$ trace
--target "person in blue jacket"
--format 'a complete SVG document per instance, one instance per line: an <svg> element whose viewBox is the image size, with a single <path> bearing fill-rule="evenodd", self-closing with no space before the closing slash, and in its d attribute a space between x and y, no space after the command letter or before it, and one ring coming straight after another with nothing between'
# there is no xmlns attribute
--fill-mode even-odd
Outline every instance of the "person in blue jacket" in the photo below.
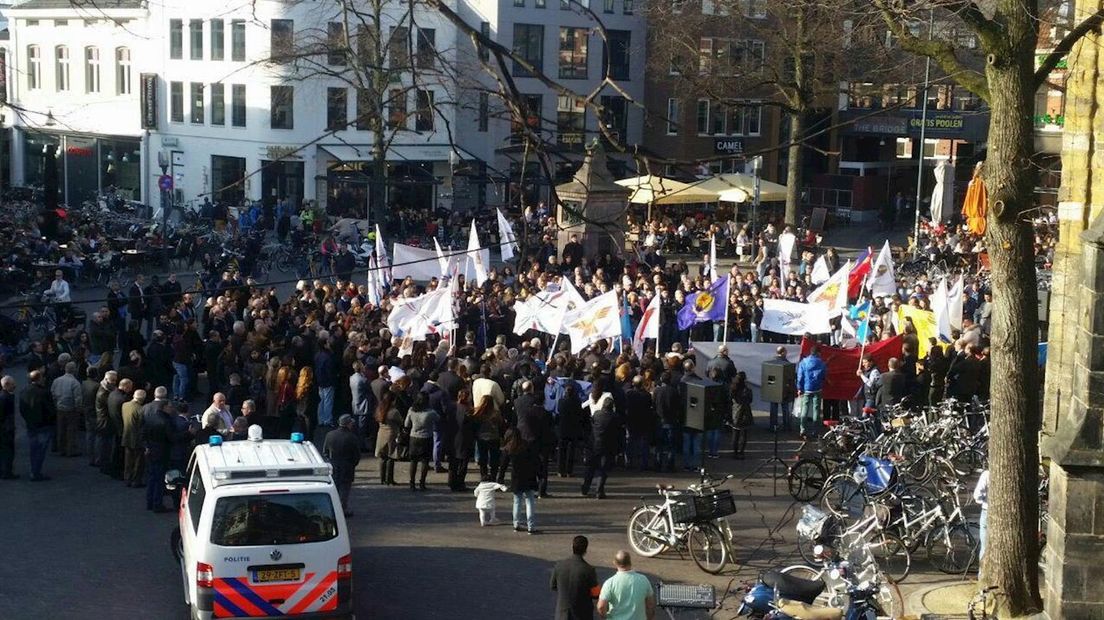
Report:
<svg viewBox="0 0 1104 620"><path fill-rule="evenodd" d="M817 423L819 422L823 388L827 373L826 365L819 355L820 345L814 344L809 355L802 359L797 366L796 389L799 402L798 420L799 432L803 440L807 440L815 435Z"/></svg>

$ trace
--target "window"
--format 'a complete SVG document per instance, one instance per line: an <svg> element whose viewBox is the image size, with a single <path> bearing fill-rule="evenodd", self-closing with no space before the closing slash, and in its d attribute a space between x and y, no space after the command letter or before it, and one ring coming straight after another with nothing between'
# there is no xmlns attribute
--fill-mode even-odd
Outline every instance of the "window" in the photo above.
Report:
<svg viewBox="0 0 1104 620"><path fill-rule="evenodd" d="M709 130L710 104L709 100L698 100L697 105L696 125L698 134L701 135L707 134Z"/></svg>
<svg viewBox="0 0 1104 620"><path fill-rule="evenodd" d="M516 7L524 7L525 5L525 0L513 0L513 6Z"/></svg>
<svg viewBox="0 0 1104 620"><path fill-rule="evenodd" d="M55 19L52 24L56 27L63 27L68 25L68 20L66 19Z"/></svg>
<svg viewBox="0 0 1104 620"><path fill-rule="evenodd" d="M191 60L203 60L203 20L194 19L189 21L190 56Z"/></svg>
<svg viewBox="0 0 1104 620"><path fill-rule="evenodd" d="M611 15L614 11L615 3L616 0L604 0L603 7L603 12Z"/></svg>
<svg viewBox="0 0 1104 620"><path fill-rule="evenodd" d="M700 37L699 42L699 73L704 74L708 74L712 73L714 66L714 42L713 38L707 37Z"/></svg>
<svg viewBox="0 0 1104 620"><path fill-rule="evenodd" d="M232 49L231 56L231 60L237 62L245 61L246 37L246 29L244 20L231 20L231 45Z"/></svg>
<svg viewBox="0 0 1104 620"><path fill-rule="evenodd" d="M205 489L200 472L193 467L191 483L189 486L187 503L190 519L196 532L198 532L199 523L202 513L202 509L205 498Z"/></svg>
<svg viewBox="0 0 1104 620"><path fill-rule="evenodd" d="M293 20L281 19L273 19L270 23L271 28L270 53L273 60L285 59L289 57L294 53L293 46L294 46L293 35L294 24Z"/></svg>
<svg viewBox="0 0 1104 620"><path fill-rule="evenodd" d="M357 92L355 128L363 131L374 130L377 115L371 93L368 89L358 89Z"/></svg>
<svg viewBox="0 0 1104 620"><path fill-rule="evenodd" d="M294 125L294 87L285 85L270 86L270 126L274 129L293 129Z"/></svg>
<svg viewBox="0 0 1104 620"><path fill-rule="evenodd" d="M746 17L758 19L762 19L766 18L767 14L766 8L767 0L740 0L740 6L741 14Z"/></svg>
<svg viewBox="0 0 1104 620"><path fill-rule="evenodd" d="M678 133L680 119L679 115L680 111L679 106L679 100L675 98L668 98L667 102L666 125L666 135L677 135Z"/></svg>
<svg viewBox="0 0 1104 620"><path fill-rule="evenodd" d="M719 0L719 2L714 0L702 0L702 7L701 11L703 15L712 15L727 16L729 12L727 0Z"/></svg>
<svg viewBox="0 0 1104 620"><path fill-rule="evenodd" d="M409 33L409 29L406 27L391 27L388 46L389 66L393 71L403 71L409 67L409 55L408 51ZM391 78L396 81L399 77L396 75Z"/></svg>
<svg viewBox="0 0 1104 620"><path fill-rule="evenodd" d="M327 64L335 66L344 66L346 63L345 56L347 48L345 25L343 22L329 22L327 29Z"/></svg>
<svg viewBox="0 0 1104 620"><path fill-rule="evenodd" d="M486 92L480 92L478 99L478 120L477 131L482 132L487 132L489 127L489 94Z"/></svg>
<svg viewBox="0 0 1104 620"><path fill-rule="evenodd" d="M39 20L37 19L29 19L24 23L29 27L38 26L39 24Z"/></svg>
<svg viewBox="0 0 1104 620"><path fill-rule="evenodd" d="M130 51L129 47L116 47L115 52L115 95L129 95L132 91L130 87Z"/></svg>
<svg viewBox="0 0 1104 620"><path fill-rule="evenodd" d="M543 99L542 95L532 95L522 94L518 105L524 121L524 125L521 124L520 119L514 119L512 123L512 133L515 140L519 138L523 133L526 126L539 135L542 123L542 113Z"/></svg>
<svg viewBox="0 0 1104 620"><path fill-rule="evenodd" d="M726 135L726 123L727 117L726 108L720 101L714 101L711 105L711 129L710 133L714 135Z"/></svg>
<svg viewBox="0 0 1104 620"><path fill-rule="evenodd" d="M540 9L545 9L546 7L546 0L534 0L534 7Z"/></svg>
<svg viewBox="0 0 1104 620"><path fill-rule="evenodd" d="M974 111L980 109L980 100L977 95L963 88L955 88L955 106L958 111Z"/></svg>
<svg viewBox="0 0 1104 620"><path fill-rule="evenodd" d="M27 75L28 89L33 90L41 88L42 77L41 74L41 65L40 48L36 45L29 45L27 48Z"/></svg>
<svg viewBox="0 0 1104 620"><path fill-rule="evenodd" d="M612 96L601 96L600 103L603 109L603 116L602 120L607 132L617 141L624 141L627 131L627 122L628 110L627 101L624 97L617 95Z"/></svg>
<svg viewBox="0 0 1104 620"><path fill-rule="evenodd" d="M55 71L56 89L59 91L70 91L69 52L67 46L57 46L55 49Z"/></svg>
<svg viewBox="0 0 1104 620"><path fill-rule="evenodd" d="M487 21L482 21L480 27L480 31L482 36L488 39L492 39L491 24ZM484 45L480 44L479 47L479 58L483 61L489 60L489 51Z"/></svg>
<svg viewBox="0 0 1104 620"><path fill-rule="evenodd" d="M204 83L191 82L190 85L190 120L192 124L203 124L205 121L204 104Z"/></svg>
<svg viewBox="0 0 1104 620"><path fill-rule="evenodd" d="M405 89L392 89L387 103L388 113L388 119L387 124L389 128L406 128L407 105Z"/></svg>
<svg viewBox="0 0 1104 620"><path fill-rule="evenodd" d="M98 48L94 47L85 47L85 89L86 93L99 93L101 88L100 73L100 54Z"/></svg>
<svg viewBox="0 0 1104 620"><path fill-rule="evenodd" d="M567 79L587 79L587 62L588 28L560 27L559 62L559 77Z"/></svg>
<svg viewBox="0 0 1104 620"><path fill-rule="evenodd" d="M761 129L761 115L762 107L757 104L737 104L729 108L728 134L732 135L749 136L756 136L760 135Z"/></svg>
<svg viewBox="0 0 1104 620"><path fill-rule="evenodd" d="M607 44L608 50L604 48L604 65L609 77L616 80L630 80L630 63L631 31L625 30L607 30Z"/></svg>
<svg viewBox="0 0 1104 620"><path fill-rule="evenodd" d="M246 89L245 85L232 85L232 113L231 122L234 127L246 127Z"/></svg>
<svg viewBox="0 0 1104 620"><path fill-rule="evenodd" d="M418 28L417 32L416 59L416 67L423 69L433 69L435 62L435 29Z"/></svg>
<svg viewBox="0 0 1104 620"><path fill-rule="evenodd" d="M560 0L560 9L563 10L570 10L571 0Z"/></svg>
<svg viewBox="0 0 1104 620"><path fill-rule="evenodd" d="M170 83L170 121L181 123L184 121L183 104L183 82L174 81Z"/></svg>
<svg viewBox="0 0 1104 620"><path fill-rule="evenodd" d="M213 83L210 85L211 101L211 124L217 126L221 126L225 125L225 92L224 85L220 83Z"/></svg>
<svg viewBox="0 0 1104 620"><path fill-rule="evenodd" d="M378 53L379 37L377 28L370 24L357 26L357 31L355 45L357 58L362 67L374 67L379 64L376 60Z"/></svg>
<svg viewBox="0 0 1104 620"><path fill-rule="evenodd" d="M224 60L225 44L224 19L212 19L210 22L210 58L214 61L220 61Z"/></svg>
<svg viewBox="0 0 1104 620"><path fill-rule="evenodd" d="M557 142L560 146L569 147L580 147L584 144L585 132L585 104L584 99L562 95L557 97Z"/></svg>
<svg viewBox="0 0 1104 620"><path fill-rule="evenodd" d="M218 499L215 505L211 530L211 543L220 546L232 547L305 544L333 540L338 534L334 508L329 493L296 493L282 496L262 496L254 495L223 497Z"/></svg>
<svg viewBox="0 0 1104 620"><path fill-rule="evenodd" d="M853 109L872 109L880 107L881 99L881 90L872 83L850 83L848 86L848 108Z"/></svg>
<svg viewBox="0 0 1104 620"><path fill-rule="evenodd" d="M434 131L434 95L433 91L425 90L416 90L416 104L415 131Z"/></svg>
<svg viewBox="0 0 1104 620"><path fill-rule="evenodd" d="M634 0L623 0L623 15L632 15L634 12Z"/></svg>
<svg viewBox="0 0 1104 620"><path fill-rule="evenodd" d="M538 71L543 71L543 45L544 25L515 23L513 34L513 50L516 57L531 66ZM515 59L513 70L515 76L523 77L532 76L529 71Z"/></svg>
<svg viewBox="0 0 1104 620"><path fill-rule="evenodd" d="M334 131L344 130L348 128L347 107L347 90L344 88L327 88L327 130Z"/></svg>
<svg viewBox="0 0 1104 620"><path fill-rule="evenodd" d="M171 19L169 22L170 36L170 59L176 59L178 60L183 58L183 22L179 19Z"/></svg>
<svg viewBox="0 0 1104 620"><path fill-rule="evenodd" d="M884 104L886 108L916 108L916 87L900 84L888 84L884 86Z"/></svg>

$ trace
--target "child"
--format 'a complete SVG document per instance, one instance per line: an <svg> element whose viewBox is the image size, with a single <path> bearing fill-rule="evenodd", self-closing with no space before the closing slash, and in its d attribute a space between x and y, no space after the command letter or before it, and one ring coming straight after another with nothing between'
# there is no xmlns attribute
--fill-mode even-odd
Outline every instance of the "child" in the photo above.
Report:
<svg viewBox="0 0 1104 620"><path fill-rule="evenodd" d="M476 498L476 507L478 511L481 526L495 525L499 522L496 517L496 502L495 491L507 491L507 486L491 481L481 482L473 491Z"/></svg>

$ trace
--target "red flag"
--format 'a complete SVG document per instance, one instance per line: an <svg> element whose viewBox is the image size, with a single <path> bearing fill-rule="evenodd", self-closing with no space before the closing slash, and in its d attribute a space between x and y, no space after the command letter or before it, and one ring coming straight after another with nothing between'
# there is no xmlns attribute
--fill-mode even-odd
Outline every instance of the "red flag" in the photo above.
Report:
<svg viewBox="0 0 1104 620"><path fill-rule="evenodd" d="M843 349L821 345L820 356L827 366L827 374L822 393L823 398L829 400L851 400L857 395L862 383L855 373L858 369L862 353L871 355L877 367L884 372L888 367L888 360L892 357L900 357L902 352L903 334L890 339L868 344L864 351L860 348ZM813 341L803 338L801 345L801 357L806 356L811 350Z"/></svg>
<svg viewBox="0 0 1104 620"><path fill-rule="evenodd" d="M872 251L868 248L860 257L856 264L849 273L848 280L848 295L849 299L854 299L858 298L863 283L865 279L870 272L872 267Z"/></svg>

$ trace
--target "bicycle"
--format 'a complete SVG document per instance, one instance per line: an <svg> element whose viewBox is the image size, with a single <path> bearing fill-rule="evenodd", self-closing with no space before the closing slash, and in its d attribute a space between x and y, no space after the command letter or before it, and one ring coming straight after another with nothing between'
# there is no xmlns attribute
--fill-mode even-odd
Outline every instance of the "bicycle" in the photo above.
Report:
<svg viewBox="0 0 1104 620"><path fill-rule="evenodd" d="M990 586L981 590L976 594L972 598L968 605L967 614L969 620L986 620L997 617L997 594L990 595L990 593L994 593L999 590L999 586ZM977 607L980 605L980 613Z"/></svg>
<svg viewBox="0 0 1104 620"><path fill-rule="evenodd" d="M709 574L719 574L730 560L732 533L726 518L737 511L730 491L717 491L720 485L732 478L732 474L716 482L703 470L701 484L690 485L686 491L677 491L671 486L657 484L657 490L664 498L663 504L639 506L630 516L627 529L630 546L642 557L654 557L670 548L687 549L696 565Z"/></svg>
<svg viewBox="0 0 1104 620"><path fill-rule="evenodd" d="M856 559L861 560L857 563L842 559L837 552L818 544L815 549L816 566L801 564L782 568L781 573L810 581L823 581L825 585L824 591L813 601L815 605L840 609L847 609L849 602L848 592L852 582L877 581L882 583L876 598L882 613L878 618L898 618L904 613L904 606L902 596L898 587L892 580L880 578L880 571L872 556L867 555L868 549L862 549L863 555L858 555ZM856 556L856 553L845 553L846 556Z"/></svg>

